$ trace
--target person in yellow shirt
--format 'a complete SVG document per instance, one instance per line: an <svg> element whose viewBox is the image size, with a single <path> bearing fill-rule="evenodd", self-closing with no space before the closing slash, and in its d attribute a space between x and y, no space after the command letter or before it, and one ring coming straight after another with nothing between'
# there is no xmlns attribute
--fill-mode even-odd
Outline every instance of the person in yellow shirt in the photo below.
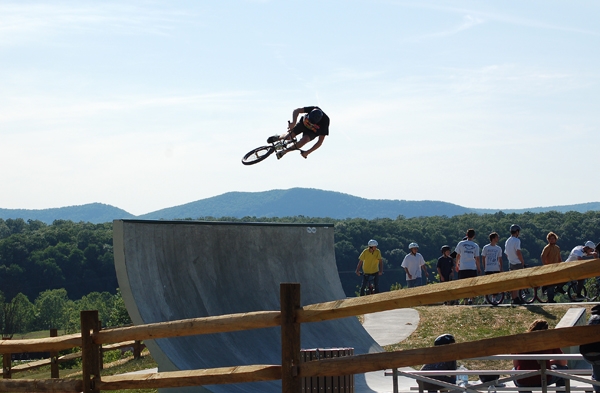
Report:
<svg viewBox="0 0 600 393"><path fill-rule="evenodd" d="M359 262L356 269L356 274L360 276L361 275L360 271L361 267L364 274L360 291L360 296L364 295L370 276L374 277L374 287L375 293L379 293L379 277L383 272L383 263L380 250L377 248L378 242L372 239L368 243L368 248L364 250L359 257Z"/></svg>

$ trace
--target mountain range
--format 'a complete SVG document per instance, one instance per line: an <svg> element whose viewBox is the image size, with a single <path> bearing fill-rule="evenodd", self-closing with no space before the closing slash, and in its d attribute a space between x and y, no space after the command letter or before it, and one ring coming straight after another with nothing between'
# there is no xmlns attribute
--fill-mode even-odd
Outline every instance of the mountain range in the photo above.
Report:
<svg viewBox="0 0 600 393"><path fill-rule="evenodd" d="M0 218L9 219L39 220L48 224L58 219L96 223L110 222L114 219L174 219L214 217L284 217L289 216L326 217L335 219L356 218L372 219L377 218L396 218L401 215L407 218L422 216L451 216L469 213L485 214L498 212L500 209L475 209L440 201L418 201L366 199L338 192L303 188L294 188L285 190L273 190L261 192L230 192L213 197L136 216L122 209L110 205L99 203L37 210L19 209L0 209ZM600 210L600 201L581 204L520 209L502 209L506 213L513 213L557 211L562 212L573 211L582 212Z"/></svg>

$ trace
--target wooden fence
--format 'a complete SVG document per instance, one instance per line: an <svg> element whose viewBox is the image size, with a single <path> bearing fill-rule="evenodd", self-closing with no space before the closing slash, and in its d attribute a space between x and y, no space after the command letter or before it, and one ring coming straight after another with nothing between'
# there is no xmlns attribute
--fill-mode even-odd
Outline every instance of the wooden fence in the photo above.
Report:
<svg viewBox="0 0 600 393"><path fill-rule="evenodd" d="M104 330L99 329L97 311L82 311L81 316L81 334L31 340L0 340L0 353L55 351L76 347L82 347L83 377L79 380L54 379L38 380L0 380L0 392L98 392L102 390L162 388L275 380L282 380L282 392L287 393L301 393L301 378L355 374L413 365L517 352L524 352L572 346L599 341L600 326L583 326L507 336L450 345L401 351L358 355L300 363L300 332L302 323L323 321L394 309L430 304L474 296L553 284L600 275L600 259L544 266L378 294L365 297L345 299L300 307L300 284L281 284L280 295L281 311L263 311L184 320ZM142 340L253 329L281 326L282 354L281 365L255 365L169 372L112 376L100 376L102 358L100 350L102 344L133 340Z"/></svg>

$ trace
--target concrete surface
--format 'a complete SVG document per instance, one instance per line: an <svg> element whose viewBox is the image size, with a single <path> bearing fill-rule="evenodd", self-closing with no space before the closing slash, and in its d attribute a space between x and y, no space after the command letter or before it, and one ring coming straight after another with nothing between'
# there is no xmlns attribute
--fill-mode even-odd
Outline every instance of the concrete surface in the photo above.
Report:
<svg viewBox="0 0 600 393"><path fill-rule="evenodd" d="M401 342L413 333L418 326L419 320L419 315L417 311L413 309L398 309L370 314L365 314L364 319L363 326L379 345L384 346Z"/></svg>
<svg viewBox="0 0 600 393"><path fill-rule="evenodd" d="M279 310L279 285L283 282L300 282L302 287L302 304L312 304L345 298L336 268L332 225L224 223L218 222L115 220L113 225L115 264L119 283L126 306L135 324L141 324L252 311ZM161 371L169 371L253 364L281 364L280 328L267 328L237 332L151 340L147 344ZM354 347L356 354L378 352L383 350L361 325L356 317L302 325L302 348ZM161 389L161 391L196 392L280 392L281 381L172 389ZM371 392L365 375L356 375L357 392ZM382 370L380 379L384 377L391 391L392 379L384 376Z"/></svg>

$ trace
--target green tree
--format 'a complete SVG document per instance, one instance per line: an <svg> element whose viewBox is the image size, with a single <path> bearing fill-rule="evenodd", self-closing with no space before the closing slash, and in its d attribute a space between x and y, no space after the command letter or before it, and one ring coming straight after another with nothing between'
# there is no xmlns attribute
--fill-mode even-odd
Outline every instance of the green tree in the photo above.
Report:
<svg viewBox="0 0 600 393"><path fill-rule="evenodd" d="M35 301L36 319L38 329L49 329L53 328L60 329L66 329L69 317L68 312L70 305L70 301L68 298L66 289L55 289L53 290L47 290L41 293Z"/></svg>

